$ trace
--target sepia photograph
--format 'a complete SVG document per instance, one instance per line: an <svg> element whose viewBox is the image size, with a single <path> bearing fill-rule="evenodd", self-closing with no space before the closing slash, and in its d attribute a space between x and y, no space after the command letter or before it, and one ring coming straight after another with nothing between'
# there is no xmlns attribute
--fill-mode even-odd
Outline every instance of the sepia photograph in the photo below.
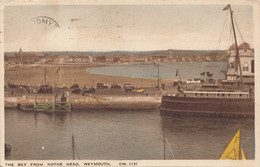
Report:
<svg viewBox="0 0 260 167"><path fill-rule="evenodd" d="M131 163L122 163L118 166L138 166L138 160L256 160L255 101L256 92L255 83L255 38L254 3L233 4L227 1L227 3L215 4L155 4L151 5L113 4L102 5L58 4L6 5L3 9L3 45L4 85L4 156L5 162L23 160L108 160L99 166L110 166L109 160L135 160Z"/></svg>

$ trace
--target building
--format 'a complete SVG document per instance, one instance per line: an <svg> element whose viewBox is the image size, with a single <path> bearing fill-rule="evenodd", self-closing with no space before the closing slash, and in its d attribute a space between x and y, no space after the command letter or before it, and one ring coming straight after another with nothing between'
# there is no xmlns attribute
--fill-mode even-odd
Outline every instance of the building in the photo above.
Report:
<svg viewBox="0 0 260 167"><path fill-rule="evenodd" d="M238 46L239 54L240 61L242 74L243 78L245 84L252 84L254 81L254 49L250 48L250 46L248 43L244 42ZM228 81L232 82L236 82L240 77L240 71L238 61L236 61L236 47L234 43L229 49L228 51L229 57L229 66L226 74L227 80Z"/></svg>
<svg viewBox="0 0 260 167"><path fill-rule="evenodd" d="M107 60L106 56L97 56L96 58L96 62L106 62Z"/></svg>
<svg viewBox="0 0 260 167"><path fill-rule="evenodd" d="M10 64L31 64L40 63L41 61L41 57L42 59L43 55L39 53L29 52L23 52L21 48L20 47L19 52L15 53L7 54L5 54L5 61L7 61L9 65Z"/></svg>

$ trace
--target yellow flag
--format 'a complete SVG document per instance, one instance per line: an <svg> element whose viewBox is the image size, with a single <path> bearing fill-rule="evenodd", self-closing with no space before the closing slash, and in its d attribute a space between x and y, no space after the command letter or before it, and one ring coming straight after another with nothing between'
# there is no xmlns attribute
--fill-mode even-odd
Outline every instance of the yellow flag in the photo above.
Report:
<svg viewBox="0 0 260 167"><path fill-rule="evenodd" d="M246 160L246 157L244 152L242 148L241 147L242 160Z"/></svg>
<svg viewBox="0 0 260 167"><path fill-rule="evenodd" d="M222 155L221 154L220 159L238 160L239 158L240 137L240 130L237 131L237 132L226 148Z"/></svg>

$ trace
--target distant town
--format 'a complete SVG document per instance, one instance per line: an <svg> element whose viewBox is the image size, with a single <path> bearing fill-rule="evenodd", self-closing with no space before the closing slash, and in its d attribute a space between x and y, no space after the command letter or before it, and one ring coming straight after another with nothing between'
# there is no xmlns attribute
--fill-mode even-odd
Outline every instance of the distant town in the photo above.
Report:
<svg viewBox="0 0 260 167"><path fill-rule="evenodd" d="M188 62L203 61L222 61L228 60L228 55L226 51L220 51L222 50L214 51L206 51L184 50L176 50L168 49L170 50L148 51L134 51L136 52L128 51L121 51L99 52L24 52L21 48L16 52L5 52L4 62L6 66L21 65L38 65L51 64L55 65L62 64L141 64L154 64L159 62L162 63Z"/></svg>

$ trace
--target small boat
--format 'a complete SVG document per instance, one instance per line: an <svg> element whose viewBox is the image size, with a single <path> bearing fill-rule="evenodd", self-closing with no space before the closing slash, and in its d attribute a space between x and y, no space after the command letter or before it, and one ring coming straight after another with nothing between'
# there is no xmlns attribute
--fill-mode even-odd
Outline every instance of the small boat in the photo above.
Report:
<svg viewBox="0 0 260 167"><path fill-rule="evenodd" d="M223 153L221 154L219 159L224 160L246 160L246 157L244 152L242 148L241 149L240 138L241 140L240 134L240 130L238 130L234 137L232 139L229 143L227 147L225 149Z"/></svg>

